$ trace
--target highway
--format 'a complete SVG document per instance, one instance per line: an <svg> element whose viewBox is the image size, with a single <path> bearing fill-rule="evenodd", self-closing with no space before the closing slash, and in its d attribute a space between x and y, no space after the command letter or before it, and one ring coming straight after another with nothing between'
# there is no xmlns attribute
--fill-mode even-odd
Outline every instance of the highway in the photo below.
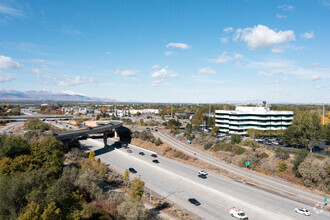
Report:
<svg viewBox="0 0 330 220"><path fill-rule="evenodd" d="M234 165L230 165L215 158L197 149L193 148L186 144L183 144L177 140L166 135L158 132L152 132L156 135L176 148L181 150L184 152L197 158L212 164L216 166L227 170L241 176L251 179L260 183L260 184L269 186L273 188L279 192L287 193L303 201L309 201L314 204L314 203L323 202L323 196L312 193L308 191L303 190L289 183L249 170L236 167Z"/></svg>
<svg viewBox="0 0 330 220"><path fill-rule="evenodd" d="M152 152L129 145L133 153L129 153L124 149L116 149L112 147L103 148L103 141L95 139L89 139L80 141L85 151L94 150L97 158L119 172L123 174L125 169L132 167L138 172L135 174L131 174L131 178L135 176L141 175L141 179L146 182L146 186L165 198L188 210L203 219L233 219L229 214L229 209L234 206L241 209L246 212L250 219L318 219L322 220L329 219L330 217L329 212L318 213L318 209L313 210L312 206L305 205L301 203L257 188L243 183L237 182L229 178L211 173L210 172L207 179L202 179L197 176L199 169L165 157L157 157L160 163L156 164L152 162L153 158L150 156ZM296 207L303 207L309 209L312 214L309 218L293 212ZM202 204L196 207L186 200L192 197L196 198ZM107 139L109 144L115 141L112 139ZM139 151L144 151L145 155L139 155Z"/></svg>

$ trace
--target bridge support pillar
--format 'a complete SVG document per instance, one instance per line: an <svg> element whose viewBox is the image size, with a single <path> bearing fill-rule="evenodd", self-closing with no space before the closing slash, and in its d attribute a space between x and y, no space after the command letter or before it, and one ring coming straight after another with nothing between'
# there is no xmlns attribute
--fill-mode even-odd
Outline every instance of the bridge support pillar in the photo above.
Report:
<svg viewBox="0 0 330 220"><path fill-rule="evenodd" d="M107 133L103 133L103 139L105 148L107 145L107 138L108 134Z"/></svg>

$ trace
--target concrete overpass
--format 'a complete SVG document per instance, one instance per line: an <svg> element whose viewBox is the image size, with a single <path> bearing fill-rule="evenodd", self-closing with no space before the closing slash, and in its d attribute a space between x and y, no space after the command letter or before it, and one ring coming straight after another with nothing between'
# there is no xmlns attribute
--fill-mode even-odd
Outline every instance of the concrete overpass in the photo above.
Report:
<svg viewBox="0 0 330 220"><path fill-rule="evenodd" d="M112 122L102 125L94 127L90 127L86 129L82 129L54 134L52 135L58 140L64 142L72 140L76 138L85 137L92 134L103 134L103 137L104 145L107 146L107 138L109 137L113 137L117 135L120 137L120 141L126 142L129 143L131 142L131 131L127 128L122 126L122 122L120 121L112 121Z"/></svg>
<svg viewBox="0 0 330 220"><path fill-rule="evenodd" d="M48 120L68 120L73 118L75 116L71 115L18 115L16 116L7 116L0 119L0 120L5 121L22 121L35 118L43 119Z"/></svg>

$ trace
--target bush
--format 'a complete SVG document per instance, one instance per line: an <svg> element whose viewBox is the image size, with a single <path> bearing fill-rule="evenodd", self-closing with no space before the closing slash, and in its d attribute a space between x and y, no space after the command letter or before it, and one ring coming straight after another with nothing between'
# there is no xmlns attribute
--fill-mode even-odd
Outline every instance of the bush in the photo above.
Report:
<svg viewBox="0 0 330 220"><path fill-rule="evenodd" d="M1 142L0 143L0 159L6 157L14 158L21 155L28 154L30 153L29 144L25 139L20 136L5 136Z"/></svg>
<svg viewBox="0 0 330 220"><path fill-rule="evenodd" d="M51 127L52 126L44 122L37 118L33 118L35 119L30 119L26 121L25 126L27 129L34 130L41 130L42 132L48 130L50 130Z"/></svg>
<svg viewBox="0 0 330 220"><path fill-rule="evenodd" d="M214 145L213 146L213 151L217 151L221 150L224 151L228 151L238 155L242 154L246 151L245 148L235 145L234 145L230 143L229 143L222 142L218 143Z"/></svg>
<svg viewBox="0 0 330 220"><path fill-rule="evenodd" d="M145 182L140 179L140 174L138 178L135 177L132 181L131 184L131 196L135 199L141 199L143 195L144 191Z"/></svg>
<svg viewBox="0 0 330 220"><path fill-rule="evenodd" d="M242 138L242 136L238 134L231 134L231 143L234 144L239 144L241 142Z"/></svg>
<svg viewBox="0 0 330 220"><path fill-rule="evenodd" d="M136 220L144 219L145 212L144 205L142 200L138 200L127 196L123 202L117 207L119 219Z"/></svg>
<svg viewBox="0 0 330 220"><path fill-rule="evenodd" d="M191 157L187 155L180 151L175 151L173 154L174 157L177 157L184 160L187 160Z"/></svg>
<svg viewBox="0 0 330 220"><path fill-rule="evenodd" d="M205 144L204 147L205 150L209 150L212 146L212 143L209 142Z"/></svg>
<svg viewBox="0 0 330 220"><path fill-rule="evenodd" d="M278 146L275 150L275 156L280 159L283 160L287 160L290 156L289 152L284 149L283 149L279 147Z"/></svg>
<svg viewBox="0 0 330 220"><path fill-rule="evenodd" d="M163 143L159 137L155 142L155 145L158 146L162 144Z"/></svg>
<svg viewBox="0 0 330 220"><path fill-rule="evenodd" d="M301 161L302 163L307 156L308 156L309 152L307 149L301 149L297 151L294 158L293 163L294 167L293 165L293 170L295 174L296 177L301 177L301 173L300 175L298 168L301 163Z"/></svg>
<svg viewBox="0 0 330 220"><path fill-rule="evenodd" d="M278 163L278 172L284 172L287 168L287 164L282 160L281 159Z"/></svg>
<svg viewBox="0 0 330 220"><path fill-rule="evenodd" d="M269 155L267 153L263 152L259 155L259 156L260 159L264 159L269 157Z"/></svg>
<svg viewBox="0 0 330 220"><path fill-rule="evenodd" d="M245 148L238 146L234 146L232 152L237 155L241 155L242 154L246 151Z"/></svg>

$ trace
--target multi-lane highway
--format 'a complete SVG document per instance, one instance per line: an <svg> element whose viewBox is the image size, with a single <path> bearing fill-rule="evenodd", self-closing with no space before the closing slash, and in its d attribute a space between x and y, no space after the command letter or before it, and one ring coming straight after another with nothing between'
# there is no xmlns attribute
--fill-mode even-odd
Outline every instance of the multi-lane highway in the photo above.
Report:
<svg viewBox="0 0 330 220"><path fill-rule="evenodd" d="M273 178L248 170L239 168L221 161L205 153L191 147L189 145L183 144L173 138L159 132L155 132L160 138L169 143L176 148L181 150L184 152L216 166L227 170L240 176L251 179L263 185L270 187L279 192L283 192L295 197L295 199L299 199L303 201L313 203L322 202L324 197L320 195L315 194L299 188L283 181Z"/></svg>
<svg viewBox="0 0 330 220"><path fill-rule="evenodd" d="M103 140L88 140L81 141L85 151L94 150L97 157L114 169L121 173L126 169L132 167L138 172L135 174L131 174L131 177L141 175L141 179L146 182L146 187L150 188L165 198L185 208L201 218L206 219L233 219L229 214L229 209L234 206L239 208L246 212L250 219L304 219L308 218L313 219L330 219L329 213L318 209L313 209L313 206L309 206L294 200L271 193L260 189L213 173L209 173L207 179L202 179L198 177L198 168L170 159L158 156L159 164L151 162L154 158L150 156L152 152L129 145L133 153L128 153L126 149L116 149L112 147L103 148ZM296 207L303 207L309 209L312 214L310 217L301 216L293 211ZM187 201L191 197L195 198L202 204L199 206L195 206ZM146 155L139 155L139 151L143 151ZM113 143L114 140L109 139L107 143Z"/></svg>

